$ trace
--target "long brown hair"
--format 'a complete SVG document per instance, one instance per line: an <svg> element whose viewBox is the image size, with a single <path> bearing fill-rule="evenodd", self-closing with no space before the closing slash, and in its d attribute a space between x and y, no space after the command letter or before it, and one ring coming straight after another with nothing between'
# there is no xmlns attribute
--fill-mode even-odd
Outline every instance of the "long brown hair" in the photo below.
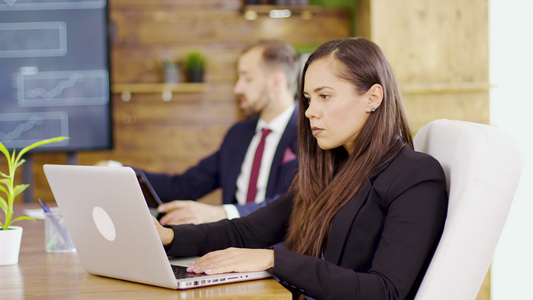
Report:
<svg viewBox="0 0 533 300"><path fill-rule="evenodd" d="M394 158L405 145L412 147L412 139L397 82L391 67L379 47L371 41L361 38L350 38L330 41L320 46L309 58L304 66L300 80L298 113L299 117L298 131L299 137L299 171L293 184L296 194L285 246L289 250L302 254L318 257L325 251L331 223L338 211L352 199L374 170ZM336 76L352 83L358 94L362 94L375 84L380 84L383 89L383 101L377 110L370 115L355 141L355 149L350 155L341 147L330 150L321 150L312 134L309 121L305 116L308 104L303 95L303 89L305 85L305 75L309 66L315 61L328 56L332 58L342 65Z"/></svg>

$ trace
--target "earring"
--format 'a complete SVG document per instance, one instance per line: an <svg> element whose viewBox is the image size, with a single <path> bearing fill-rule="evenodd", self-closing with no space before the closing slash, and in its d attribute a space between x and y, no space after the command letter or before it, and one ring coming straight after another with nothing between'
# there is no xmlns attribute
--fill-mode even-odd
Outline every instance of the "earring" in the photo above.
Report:
<svg viewBox="0 0 533 300"><path fill-rule="evenodd" d="M372 107L370 108L371 112L375 112L376 110L376 108L374 107Z"/></svg>

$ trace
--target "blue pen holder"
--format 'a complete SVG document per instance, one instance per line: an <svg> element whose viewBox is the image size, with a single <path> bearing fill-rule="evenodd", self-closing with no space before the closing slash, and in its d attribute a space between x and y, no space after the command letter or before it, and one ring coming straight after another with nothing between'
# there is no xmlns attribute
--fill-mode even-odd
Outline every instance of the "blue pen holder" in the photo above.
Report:
<svg viewBox="0 0 533 300"><path fill-rule="evenodd" d="M45 251L51 253L72 252L76 251L69 234L66 228L64 220L61 215L60 211L54 211L50 212L44 212L45 222Z"/></svg>

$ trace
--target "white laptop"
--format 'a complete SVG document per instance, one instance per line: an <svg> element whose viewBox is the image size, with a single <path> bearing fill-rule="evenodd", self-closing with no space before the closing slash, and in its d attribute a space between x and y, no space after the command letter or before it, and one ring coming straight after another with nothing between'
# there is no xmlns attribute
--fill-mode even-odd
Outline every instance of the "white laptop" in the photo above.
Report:
<svg viewBox="0 0 533 300"><path fill-rule="evenodd" d="M267 272L230 273L215 275L197 275L185 272L185 267L171 266L158 235L150 212L133 169L125 167L74 166L70 165L45 165L44 170L59 209L66 223L67 229L71 236L84 269L89 273L102 276L175 289L184 289L273 277ZM173 269L186 273L184 278L177 279Z"/></svg>

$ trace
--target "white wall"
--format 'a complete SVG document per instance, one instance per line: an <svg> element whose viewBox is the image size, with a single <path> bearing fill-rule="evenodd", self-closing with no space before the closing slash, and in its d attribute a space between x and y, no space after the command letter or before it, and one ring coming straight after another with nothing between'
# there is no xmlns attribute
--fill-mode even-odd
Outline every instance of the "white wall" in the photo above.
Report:
<svg viewBox="0 0 533 300"><path fill-rule="evenodd" d="M533 299L533 223L533 0L489 0L490 72L490 82L498 87L491 89L491 123L508 131L518 139L524 154L525 162L521 181L492 264L491 295L491 300L528 299Z"/></svg>

